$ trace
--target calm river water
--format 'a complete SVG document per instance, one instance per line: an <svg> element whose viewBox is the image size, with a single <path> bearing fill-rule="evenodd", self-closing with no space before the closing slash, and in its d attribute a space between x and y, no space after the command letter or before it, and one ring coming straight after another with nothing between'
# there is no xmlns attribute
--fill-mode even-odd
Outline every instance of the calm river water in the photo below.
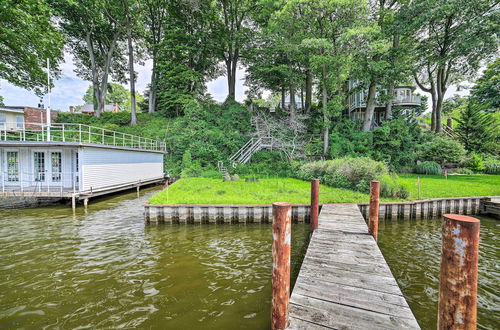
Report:
<svg viewBox="0 0 500 330"><path fill-rule="evenodd" d="M133 193L96 201L91 200L87 213L80 207L74 216L70 208L63 206L22 210L0 210L0 328L130 328L135 327L156 329L267 329L270 323L271 274L271 226L267 224L259 225L146 225L143 220L142 205L155 189L142 191L140 199ZM292 229L292 264L294 276L298 273L307 242L308 225L294 225Z"/></svg>
<svg viewBox="0 0 500 330"><path fill-rule="evenodd" d="M441 220L422 220L414 221L380 222L379 227L379 246L422 329L435 329L437 322L437 310L441 245ZM499 244L500 232L500 221L494 219L481 217L478 301L478 329L498 329L500 322L500 248Z"/></svg>

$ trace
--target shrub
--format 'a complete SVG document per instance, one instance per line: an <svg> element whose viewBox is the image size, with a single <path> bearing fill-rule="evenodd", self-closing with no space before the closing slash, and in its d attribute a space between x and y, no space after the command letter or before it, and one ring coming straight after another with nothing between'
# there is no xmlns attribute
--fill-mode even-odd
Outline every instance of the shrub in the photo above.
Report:
<svg viewBox="0 0 500 330"><path fill-rule="evenodd" d="M468 168L458 168L453 171L454 174L471 175L475 173L470 169Z"/></svg>
<svg viewBox="0 0 500 330"><path fill-rule="evenodd" d="M484 167L484 172L488 174L500 174L500 160L492 158L488 159L486 159L484 163L485 169Z"/></svg>
<svg viewBox="0 0 500 330"><path fill-rule="evenodd" d="M433 161L427 161L416 165L414 169L414 172L420 174L429 174L438 175L442 174L442 170L441 165Z"/></svg>
<svg viewBox="0 0 500 330"><path fill-rule="evenodd" d="M483 171L485 168L484 162L482 157L478 154L475 154L473 153L467 163L467 168L471 170L476 172Z"/></svg>
<svg viewBox="0 0 500 330"><path fill-rule="evenodd" d="M311 162L300 165L297 170L293 172L297 178L305 180L310 180L314 178L319 178L323 184L334 187L351 189L367 193L369 191L370 181L375 180L382 180L384 187L381 191L382 197L397 197L406 198L408 194L405 188L397 183L396 178L398 177L388 175L388 170L385 164L366 157L346 157L332 160Z"/></svg>
<svg viewBox="0 0 500 330"><path fill-rule="evenodd" d="M423 161L431 161L436 162L442 165L446 163L461 163L465 158L466 152L462 145L458 142L450 138L437 135L433 139L421 145L418 155L419 159Z"/></svg>

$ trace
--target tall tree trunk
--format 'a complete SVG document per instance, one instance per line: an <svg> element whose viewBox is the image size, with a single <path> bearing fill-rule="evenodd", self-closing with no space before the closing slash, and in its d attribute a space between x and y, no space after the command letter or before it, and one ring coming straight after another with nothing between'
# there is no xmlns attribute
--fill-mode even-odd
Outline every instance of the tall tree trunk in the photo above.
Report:
<svg viewBox="0 0 500 330"><path fill-rule="evenodd" d="M305 106L304 99L304 89L302 85L301 88L300 94L301 102L301 112L304 113Z"/></svg>
<svg viewBox="0 0 500 330"><path fill-rule="evenodd" d="M376 104L376 83L375 79L372 79L369 86L368 93L367 103L366 108L364 121L363 128L364 131L368 131L370 130L372 125L374 112Z"/></svg>
<svg viewBox="0 0 500 330"><path fill-rule="evenodd" d="M434 131L436 130L436 117L437 101L437 97L435 85L433 81L431 79L431 91L430 91L432 103L431 122L431 130Z"/></svg>
<svg viewBox="0 0 500 330"><path fill-rule="evenodd" d="M286 87L282 86L281 91L281 107L283 111L285 109L286 99L286 95L285 88Z"/></svg>
<svg viewBox="0 0 500 330"><path fill-rule="evenodd" d="M292 85L289 90L290 100L290 118L293 120L295 120L296 114L296 110L295 93L295 89Z"/></svg>
<svg viewBox="0 0 500 330"><path fill-rule="evenodd" d="M152 114L153 113L155 112L156 106L156 56L155 52L153 52L152 61L153 59L152 71L150 83L149 97L148 102L148 113Z"/></svg>
<svg viewBox="0 0 500 330"><path fill-rule="evenodd" d="M306 74L306 88L305 94L306 92L305 101L305 108L307 114L309 112L311 108L312 98L312 74L310 69L307 69Z"/></svg>
<svg viewBox="0 0 500 330"><path fill-rule="evenodd" d="M395 87L393 82L389 87L388 93L390 98L389 99L386 106L386 112L385 116L387 120L388 120L392 119L392 112L394 95L394 91ZM400 43L400 39L399 34L396 33L393 37L393 49L398 48ZM393 66L397 66L397 63L398 59L396 56L393 61L394 62Z"/></svg>
<svg viewBox="0 0 500 330"><path fill-rule="evenodd" d="M230 101L235 101L235 93L236 77L236 73L238 57L238 51L235 51L234 55L229 56L229 60L226 61L227 78L228 86L228 93L227 100Z"/></svg>
<svg viewBox="0 0 500 330"><path fill-rule="evenodd" d="M386 105L386 109L385 114L386 120L388 120L392 119L392 109L393 105L394 93L395 88L394 84L391 84L391 86L389 86L388 93L388 95L390 98L387 103Z"/></svg>
<svg viewBox="0 0 500 330"><path fill-rule="evenodd" d="M134 63L134 59L132 39L131 32L130 20L128 17L127 31L128 46L129 58L129 68L130 86L131 108L131 119L130 124L134 126L137 122L136 104L135 93L135 78Z"/></svg>
<svg viewBox="0 0 500 330"><path fill-rule="evenodd" d="M327 92L326 71L326 67L327 66L323 65L322 80L322 102L324 126L323 139L323 156L326 156L328 152L329 148L329 120L327 106L328 97Z"/></svg>

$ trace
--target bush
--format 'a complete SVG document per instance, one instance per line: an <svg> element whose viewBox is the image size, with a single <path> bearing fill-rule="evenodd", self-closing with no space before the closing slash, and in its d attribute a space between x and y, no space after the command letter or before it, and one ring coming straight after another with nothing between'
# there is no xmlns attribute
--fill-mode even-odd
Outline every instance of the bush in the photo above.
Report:
<svg viewBox="0 0 500 330"><path fill-rule="evenodd" d="M436 162L442 165L446 163L461 163L465 158L466 151L463 146L458 142L450 138L442 136L437 135L429 141L421 145L418 155L419 159L423 161L431 161Z"/></svg>
<svg viewBox="0 0 500 330"><path fill-rule="evenodd" d="M418 174L429 174L438 175L442 174L442 170L441 165L433 161L427 161L416 165L414 169L414 172Z"/></svg>
<svg viewBox="0 0 500 330"><path fill-rule="evenodd" d="M467 168L471 170L476 172L483 171L485 168L484 162L482 157L478 154L471 154L471 156L467 163Z"/></svg>
<svg viewBox="0 0 500 330"><path fill-rule="evenodd" d="M278 176L287 177L292 176L292 167L290 162L286 160L283 154L279 152L265 151L261 151L256 153L255 153L249 163L244 165L240 164L237 167L234 172L238 173L240 175L274 176Z"/></svg>
<svg viewBox="0 0 500 330"><path fill-rule="evenodd" d="M500 160L492 158L488 158L490 159L486 159L484 163L485 169L484 167L484 172L488 174L500 174Z"/></svg>
<svg viewBox="0 0 500 330"><path fill-rule="evenodd" d="M396 175L383 175L380 179L380 195L383 197L394 197L398 198L405 199L409 197L409 192L404 185L398 183Z"/></svg>
<svg viewBox="0 0 500 330"><path fill-rule="evenodd" d="M387 167L384 163L376 161L366 157L346 157L332 160L311 162L299 165L297 171L294 171L296 177L300 179L309 181L314 178L319 178L323 184L334 187L350 189L367 193L369 191L370 181L375 180L382 180L384 188L380 190L382 197L394 197L407 196L408 194L405 188L397 183L396 176L389 176Z"/></svg>
<svg viewBox="0 0 500 330"><path fill-rule="evenodd" d="M475 173L470 169L468 168L458 168L454 170L453 169L453 174L454 174L471 175Z"/></svg>

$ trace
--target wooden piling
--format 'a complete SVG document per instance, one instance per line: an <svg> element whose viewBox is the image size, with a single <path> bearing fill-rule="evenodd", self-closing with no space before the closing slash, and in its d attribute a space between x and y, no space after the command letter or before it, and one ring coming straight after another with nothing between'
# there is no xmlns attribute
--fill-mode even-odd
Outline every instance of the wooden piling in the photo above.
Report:
<svg viewBox="0 0 500 330"><path fill-rule="evenodd" d="M311 199L310 220L310 226L312 231L314 231L318 226L319 204L319 188L320 180L318 179L313 179L311 182Z"/></svg>
<svg viewBox="0 0 500 330"><path fill-rule="evenodd" d="M289 300L290 294L290 267L291 245L291 204L284 202L277 202L273 204L273 219L272 230L273 234L272 257L272 322L271 327L273 330L284 329L288 326Z"/></svg>
<svg viewBox="0 0 500 330"><path fill-rule="evenodd" d="M477 300L478 263L480 220L467 216L451 214L445 214L443 217L442 238L442 246L440 276L438 316L438 329L476 329Z"/></svg>
<svg viewBox="0 0 500 330"><path fill-rule="evenodd" d="M379 212L380 182L378 181L371 181L370 188L370 196L369 219L369 233L373 236L375 240L377 240L378 234L378 218Z"/></svg>
<svg viewBox="0 0 500 330"><path fill-rule="evenodd" d="M84 201L84 208L87 209L88 205L88 198L85 198Z"/></svg>

